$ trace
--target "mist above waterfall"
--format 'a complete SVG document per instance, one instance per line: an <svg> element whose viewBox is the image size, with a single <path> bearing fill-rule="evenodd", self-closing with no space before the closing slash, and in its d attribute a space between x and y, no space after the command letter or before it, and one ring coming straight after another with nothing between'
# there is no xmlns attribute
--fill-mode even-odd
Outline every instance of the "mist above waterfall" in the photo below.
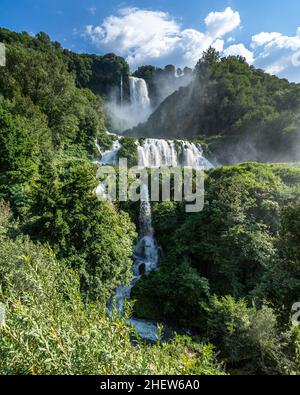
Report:
<svg viewBox="0 0 300 395"><path fill-rule="evenodd" d="M119 86L112 89L105 105L106 112L110 121L110 127L111 131L122 133L124 131L135 127L146 122L155 109L169 96L179 89L188 85L193 80L193 74L191 69L185 68L183 73L179 68L176 72L174 66L166 66L165 70L156 68L150 80L145 76L146 80L138 75L142 74L140 69L135 72L134 75L129 77L129 101L124 92L124 80L121 76Z"/></svg>
<svg viewBox="0 0 300 395"><path fill-rule="evenodd" d="M193 73L191 69L185 68L183 72L180 68L176 72L174 68L169 73L159 72L154 75L153 80L153 86L155 87L156 95L156 99L154 103L154 107L156 108L168 97L181 88L188 86L193 80Z"/></svg>
<svg viewBox="0 0 300 395"><path fill-rule="evenodd" d="M129 101L124 100L123 91L123 79L121 79L119 88L115 88L111 93L105 105L106 111L112 123L111 127L113 131L121 132L146 121L152 112L152 108L149 96L147 84L143 79L135 77L129 77L129 92L130 94Z"/></svg>

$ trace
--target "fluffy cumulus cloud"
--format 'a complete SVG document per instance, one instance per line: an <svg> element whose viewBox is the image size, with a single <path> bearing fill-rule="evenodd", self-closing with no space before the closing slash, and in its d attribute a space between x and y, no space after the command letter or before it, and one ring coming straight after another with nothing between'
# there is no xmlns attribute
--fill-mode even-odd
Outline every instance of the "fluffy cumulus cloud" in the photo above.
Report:
<svg viewBox="0 0 300 395"><path fill-rule="evenodd" d="M235 12L229 7L223 12L212 12L205 18L205 22L207 30L207 34L211 36L216 38L221 37L239 27L241 21L239 12Z"/></svg>
<svg viewBox="0 0 300 395"><path fill-rule="evenodd" d="M167 13L143 10L135 8L120 9L118 16L110 16L106 18L100 26L86 26L86 32L96 46L101 47L106 47L124 56L126 56L130 64L139 64L146 59L156 59L169 54L173 51L179 41L180 27Z"/></svg>
<svg viewBox="0 0 300 395"><path fill-rule="evenodd" d="M254 62L254 53L249 50L242 44L238 44L236 45L232 45L225 49L224 51L224 55L227 56L239 56L237 55L244 57L249 64L252 65Z"/></svg>
<svg viewBox="0 0 300 395"><path fill-rule="evenodd" d="M298 28L295 36L286 36L277 32L262 32L253 36L251 46L256 54L256 60L255 65L264 69L271 74L276 74L282 77L286 77L294 81L300 82L300 28Z"/></svg>
<svg viewBox="0 0 300 395"><path fill-rule="evenodd" d="M120 9L117 15L113 15L106 18L101 25L97 26L90 25L85 27L85 33L98 48L105 48L125 56L132 67L135 67L141 64L159 59L180 59L180 65L188 65L193 66L201 56L203 51L211 45L221 52L224 47L224 36L239 27L240 23L240 15L229 7L222 12L212 12L205 19L205 32L194 29L183 29L181 25L170 14L159 11L152 11L135 8L128 8Z"/></svg>

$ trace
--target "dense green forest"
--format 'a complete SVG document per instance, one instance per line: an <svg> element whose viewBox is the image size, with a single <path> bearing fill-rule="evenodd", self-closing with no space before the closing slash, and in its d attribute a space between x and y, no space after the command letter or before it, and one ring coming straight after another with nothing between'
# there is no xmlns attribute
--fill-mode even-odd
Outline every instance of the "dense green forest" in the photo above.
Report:
<svg viewBox="0 0 300 395"><path fill-rule="evenodd" d="M95 140L108 149L113 139L106 134L103 103L110 90L130 74L126 61L112 54L103 56L79 55L65 50L43 33L33 37L0 29L0 40L6 44L7 64L0 69L0 301L6 307L6 323L0 327L0 374L7 374L256 374L300 374L300 329L291 325L291 308L300 296L300 169L298 165L251 163L216 168L205 173L205 209L200 213L186 214L183 202L157 202L152 205L154 231L163 251L159 270L143 277L133 289L133 303L128 304L126 314L170 324L181 334L166 343L146 344L116 311L110 316L106 314L106 302L118 285L130 283L133 246L137 238L138 205L102 202L95 196L97 164L92 161L98 155ZM166 108L171 100L176 106L179 95L184 104L189 91L193 92L193 107L169 113L173 133L186 137L185 130L195 122L190 137L208 140L208 150L214 150L208 138L237 141L243 131L245 136L260 133L259 141L275 142L273 161L277 160L276 151L289 151L298 135L300 87L247 66L244 59L232 57L220 60L215 52L208 51L199 62L194 72L195 80L191 85L176 92L161 105ZM121 155L128 157L132 165L137 161L135 140L127 137L123 141ZM160 107L143 130L159 116ZM162 123L162 132L169 136L167 125ZM141 77L147 68L136 71ZM203 102L199 111L199 96Z"/></svg>
<svg viewBox="0 0 300 395"><path fill-rule="evenodd" d="M299 250L300 166L258 164L250 163L232 167L225 167L211 171L207 176L205 191L205 206L203 211L192 215L186 213L183 203L169 202L154 203L153 208L153 218L155 233L163 248L164 253L159 270L142 279L134 288L135 314L140 317L172 322L178 326L191 328L200 339L205 339L215 344L230 367L248 374L261 373L284 373L285 368L292 369L294 357L289 354L297 331L289 328L291 307L299 297L300 291Z"/></svg>
<svg viewBox="0 0 300 395"><path fill-rule="evenodd" d="M299 161L300 125L300 85L268 74L247 64L246 60L241 57L232 56L225 58L220 58L219 53L210 48L199 61L194 71L194 77L191 83L186 87L182 87L167 98L150 117L146 123L126 132L125 134L161 138L199 139L208 144L213 158L220 164L231 164L244 161L270 161L274 162Z"/></svg>

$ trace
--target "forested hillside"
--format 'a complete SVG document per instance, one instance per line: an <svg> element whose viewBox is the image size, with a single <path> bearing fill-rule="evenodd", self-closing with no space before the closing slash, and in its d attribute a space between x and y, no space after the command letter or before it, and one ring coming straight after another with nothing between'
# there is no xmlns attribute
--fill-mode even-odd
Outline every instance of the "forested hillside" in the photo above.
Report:
<svg viewBox="0 0 300 395"><path fill-rule="evenodd" d="M248 163L239 166L225 167L210 171L205 182L205 206L203 211L192 215L185 212L184 204L173 202L153 203L153 222L155 233L163 248L163 255L159 270L142 279L134 288L135 312L139 317L167 321L181 327L190 327L197 336L216 345L230 369L249 374L262 373L269 374L284 373L285 367L291 370L297 355L289 354L297 329L290 328L291 307L299 297L300 287L299 255L300 251L299 227L300 167L292 166Z"/></svg>
<svg viewBox="0 0 300 395"><path fill-rule="evenodd" d="M195 68L193 82L186 87L181 88L166 99L150 117L146 123L138 126L125 134L160 138L199 139L208 144L212 155L218 163L223 164L254 160L263 161L299 161L300 121L300 85L288 81L268 74L247 64L245 59L241 57L229 57L221 59L219 55L214 49L210 48L199 61Z"/></svg>
<svg viewBox="0 0 300 395"><path fill-rule="evenodd" d="M185 213L185 202L152 202L153 226L161 257L158 269L143 277L136 283L124 317L113 308L108 315L107 302L120 285L129 284L132 279L132 261L140 208L136 203L105 202L98 200L95 190L99 183L96 173L100 165L93 162L99 155L95 142L104 150L110 149L115 136L107 135L103 103L124 76L125 92L130 69L124 59L112 54L101 56L75 54L65 50L43 32L34 37L0 29L0 40L6 44L7 66L0 68L0 301L5 307L5 325L0 325L0 374L300 374L300 329L291 324L291 306L300 300L300 167L295 164L248 163L221 167L205 171L205 207L200 213ZM144 143L143 134L164 137L190 137L202 142L207 153L222 163L246 159L298 161L300 87L247 66L245 59L233 57L220 60L216 52L209 50L199 62L194 72L194 82L167 98L146 124L130 133L140 133L139 144ZM167 324L180 334L164 340L161 329L157 344L145 344L126 319L131 315ZM123 137L118 156L127 157L131 166L138 161L137 140ZM162 75L163 71L150 68L149 84L153 75ZM137 77L149 71L148 67L137 70ZM153 81L153 101L156 95ZM184 149L182 142L175 145Z"/></svg>
<svg viewBox="0 0 300 395"><path fill-rule="evenodd" d="M19 34L0 29L0 40L6 43L7 66L0 68L0 301L5 307L5 325L0 325L0 374L194 374L223 374L223 368L216 360L212 346L193 343L189 338L178 338L165 346L147 346L140 342L138 348L130 341L138 335L119 315L106 316L106 301L118 285L129 282L131 278L132 250L136 235L135 226L127 214L115 205L98 201L95 192L98 182L96 176L97 167L91 161L98 152L95 147L95 140L110 144L104 125L103 100L113 79L114 83L123 65L127 71L128 64L113 55L95 59L101 70L99 78L80 62L81 57L62 50L60 44L51 42L48 36L42 33L33 38L26 33ZM80 81L86 71L92 80ZM87 86L97 92L97 97ZM87 63L94 57L86 57Z"/></svg>

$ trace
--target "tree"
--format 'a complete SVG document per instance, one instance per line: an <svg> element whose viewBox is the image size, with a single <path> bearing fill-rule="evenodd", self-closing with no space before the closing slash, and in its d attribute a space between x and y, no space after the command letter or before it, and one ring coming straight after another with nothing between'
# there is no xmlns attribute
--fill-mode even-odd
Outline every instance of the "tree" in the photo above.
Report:
<svg viewBox="0 0 300 395"><path fill-rule="evenodd" d="M300 291L300 251L299 247L300 237L299 227L300 223L300 204L297 202L283 208L281 214L281 222L280 231L277 242L278 254L270 261L261 283L257 286L256 294L260 299L265 298L271 301L273 305L280 313L281 320L287 324L290 320L290 312L294 303L298 302Z"/></svg>
<svg viewBox="0 0 300 395"><path fill-rule="evenodd" d="M207 51L204 51L202 57L198 62L196 65L195 70L196 76L198 77L199 81L205 81L205 79L209 78L212 71L212 69L216 64L216 63L220 61L220 57L219 52L214 49L214 48L210 46Z"/></svg>
<svg viewBox="0 0 300 395"><path fill-rule="evenodd" d="M135 229L127 214L117 211L112 205L98 201L94 191L97 185L94 166L85 160L67 160L50 164L46 161L40 170L41 177L37 184L35 194L35 203L32 208L32 220L24 227L34 238L51 244L58 257L70 266L77 269L80 274L82 282L82 289L90 296L94 298L112 294L113 290L119 285L127 283L131 280L131 265L132 244L135 237Z"/></svg>

